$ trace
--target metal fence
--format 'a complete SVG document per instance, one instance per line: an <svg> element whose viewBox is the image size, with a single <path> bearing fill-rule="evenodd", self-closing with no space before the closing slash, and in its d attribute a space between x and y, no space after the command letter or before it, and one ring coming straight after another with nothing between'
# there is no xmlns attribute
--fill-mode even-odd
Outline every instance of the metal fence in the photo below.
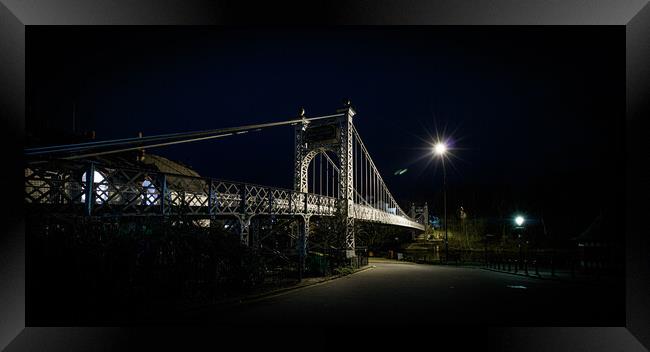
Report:
<svg viewBox="0 0 650 352"><path fill-rule="evenodd" d="M335 248L331 248L326 250L310 251L306 259L306 273L310 276L328 276L336 273L336 269L340 269L346 267L356 269L361 268L368 265L368 252L366 247L358 247L355 251L355 257L349 258L345 257L345 250Z"/></svg>
<svg viewBox="0 0 650 352"><path fill-rule="evenodd" d="M567 276L575 278L577 276L595 276L620 274L622 267L615 258L612 250L604 251L599 255L585 255L583 250L578 249L558 249L554 250L533 250L517 252L511 251L486 251L484 254L485 258L484 262L486 267L495 270L541 276L545 275L550 276Z"/></svg>
<svg viewBox="0 0 650 352"><path fill-rule="evenodd" d="M613 248L602 250L595 254L587 252L578 248L548 249L528 249L519 251L498 249L482 250L467 250L449 249L448 259L443 251L433 253L425 252L405 253L403 260L421 263L438 264L469 265L482 266L494 270L532 275L547 276L562 276L566 277L612 275L618 274L622 272L621 260L617 260Z"/></svg>

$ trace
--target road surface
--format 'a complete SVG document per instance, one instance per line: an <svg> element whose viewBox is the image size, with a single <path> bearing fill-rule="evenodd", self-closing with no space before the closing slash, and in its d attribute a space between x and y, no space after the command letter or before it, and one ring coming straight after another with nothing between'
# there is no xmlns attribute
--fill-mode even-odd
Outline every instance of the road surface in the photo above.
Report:
<svg viewBox="0 0 650 352"><path fill-rule="evenodd" d="M274 324L322 325L336 324L340 325L407 324L423 323L444 325L453 324L485 324L505 326L519 325L536 326L621 326L625 325L624 287L616 285L599 286L584 284L573 284L525 277L473 268L392 262L371 262L371 268L345 277L260 300L229 307L202 308L187 315L184 320L195 323L263 325Z"/></svg>

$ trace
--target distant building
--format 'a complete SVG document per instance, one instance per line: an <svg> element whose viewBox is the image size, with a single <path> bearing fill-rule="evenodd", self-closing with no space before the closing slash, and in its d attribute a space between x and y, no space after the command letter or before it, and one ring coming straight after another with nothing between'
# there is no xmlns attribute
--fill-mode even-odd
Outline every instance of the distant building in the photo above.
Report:
<svg viewBox="0 0 650 352"><path fill-rule="evenodd" d="M26 203L49 204L78 204L86 202L86 193L83 189L88 177L87 170L83 165L91 161L97 165L93 175L93 181L95 192L95 204L115 204L150 205L160 204L160 196L162 187L159 173L167 174L168 193L173 204L186 204L190 206L198 206L207 201L207 195L202 183L195 181L200 177L199 173L182 164L158 155L144 153L142 150L133 152L91 157L75 163L75 167L61 169L56 163L63 163L67 161L55 161L50 164L26 165L25 170ZM118 193L113 184L132 184L132 187L122 188ZM183 195L172 189L184 189Z"/></svg>

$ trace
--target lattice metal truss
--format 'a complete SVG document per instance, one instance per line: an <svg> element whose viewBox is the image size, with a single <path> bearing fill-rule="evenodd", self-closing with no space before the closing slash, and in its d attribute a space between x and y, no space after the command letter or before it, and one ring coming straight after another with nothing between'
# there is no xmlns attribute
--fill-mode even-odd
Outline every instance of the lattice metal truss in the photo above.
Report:
<svg viewBox="0 0 650 352"><path fill-rule="evenodd" d="M351 106L336 111L340 114L333 118L310 123L305 122L295 127L295 149L294 178L296 191L307 192L308 188L308 171L309 165L316 155L329 151L335 153L339 161L338 170L339 174L338 183L338 203L337 212L343 222L346 233L345 247L348 254L353 255L355 246L354 241L353 195L354 191L353 187L352 138L352 118L355 113ZM325 132L315 137L310 132L319 130Z"/></svg>
<svg viewBox="0 0 650 352"><path fill-rule="evenodd" d="M349 255L354 255L355 243L354 227L355 219L423 230L424 225L407 216L401 209L388 190L353 124L355 112L349 104L330 117L309 122L305 119L295 127L294 190L197 177L169 174L153 171L78 161L53 161L28 164L25 169L25 203L30 207L30 211L103 217L134 216L193 217L208 224L217 217L228 217L238 219L242 244L249 244L249 237L251 217L261 215L301 216L306 224L302 231L301 251L305 252L308 241L308 225L311 216L338 216L345 231L345 247ZM311 161L322 152L338 175L336 195L330 196L308 192L308 169ZM363 153L363 165L354 166L356 153ZM327 156L326 151L337 155L338 166ZM359 189L355 190L355 179L360 182Z"/></svg>
<svg viewBox="0 0 650 352"><path fill-rule="evenodd" d="M338 208L338 200L333 197L298 192L291 190L205 178L178 175L78 162L57 162L32 165L25 167L25 203L33 213L44 212L52 214L65 214L109 217L126 216L192 216L198 219L209 219L219 216L227 216L239 219L242 244L248 244L250 218L255 215L271 215L334 216Z"/></svg>
<svg viewBox="0 0 650 352"><path fill-rule="evenodd" d="M347 254L350 257L355 255L354 218L354 207L353 154L352 142L353 134L353 118L355 112L349 104L347 107L336 112L342 112L346 114L340 118L340 138L339 151L340 169L339 188L341 191L340 198L341 200L340 204L341 214L345 223L345 228L346 234L345 238Z"/></svg>
<svg viewBox="0 0 650 352"><path fill-rule="evenodd" d="M337 155L338 165L334 165L338 174L338 215L345 231L345 246L348 255L352 256L355 248L355 219L373 222L397 225L423 230L423 226L406 215L401 209L388 190L353 124L354 110L348 102L344 108L337 110L337 114L331 118L312 122L306 120L295 127L295 147L294 182L296 191L307 192L309 188L309 164L320 153L331 152ZM336 132L332 135L327 132L328 128ZM357 160L357 153L363 153L361 157ZM360 183L360 189L356 191L357 183ZM354 165L360 161L363 165ZM328 162L332 161L327 157Z"/></svg>

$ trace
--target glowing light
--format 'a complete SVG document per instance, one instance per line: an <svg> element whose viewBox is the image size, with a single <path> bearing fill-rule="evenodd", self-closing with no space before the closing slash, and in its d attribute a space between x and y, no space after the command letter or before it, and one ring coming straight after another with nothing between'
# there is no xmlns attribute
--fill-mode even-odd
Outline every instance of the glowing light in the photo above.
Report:
<svg viewBox="0 0 650 352"><path fill-rule="evenodd" d="M93 176L93 183L95 186L95 204L101 204L107 200L108 200L108 184L104 181L104 177L99 171L94 171ZM86 171L82 175L82 183L86 184ZM85 192L81 196L81 202L85 204Z"/></svg>
<svg viewBox="0 0 650 352"><path fill-rule="evenodd" d="M157 199L158 199L157 191L151 180L147 179L145 179L142 184L143 188L145 189L145 193L141 197L145 202L146 205L151 205L155 204Z"/></svg>
<svg viewBox="0 0 650 352"><path fill-rule="evenodd" d="M439 142L435 144L434 149L434 153L438 155L443 155L447 151L447 147L444 143L440 142Z"/></svg>
<svg viewBox="0 0 650 352"><path fill-rule="evenodd" d="M521 216L517 216L515 219L515 223L519 226L521 226L524 222L524 218Z"/></svg>

